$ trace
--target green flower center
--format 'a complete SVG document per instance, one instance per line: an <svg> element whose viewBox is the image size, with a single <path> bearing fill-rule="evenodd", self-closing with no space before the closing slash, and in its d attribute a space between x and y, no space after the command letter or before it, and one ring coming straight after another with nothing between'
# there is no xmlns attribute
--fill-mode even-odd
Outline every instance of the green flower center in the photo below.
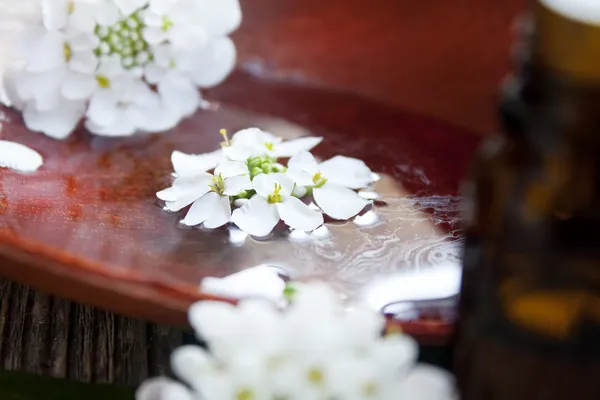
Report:
<svg viewBox="0 0 600 400"><path fill-rule="evenodd" d="M277 164L277 159L268 157L252 157L247 160L247 164L250 172L251 179L258 175L262 173L268 174L269 173L285 172L285 168Z"/></svg>
<svg viewBox="0 0 600 400"><path fill-rule="evenodd" d="M215 192L221 195L223 194L225 188L224 181L221 174L217 175L219 176L214 176L212 179L213 183L208 186Z"/></svg>
<svg viewBox="0 0 600 400"><path fill-rule="evenodd" d="M277 183L275 183L273 193L269 194L267 200L269 204L272 204L279 203L283 202L283 197L280 193L282 189L281 185Z"/></svg>
<svg viewBox="0 0 600 400"><path fill-rule="evenodd" d="M99 57L103 55L112 55L116 54L120 56L123 67L127 69L144 66L153 60L149 45L143 38L143 30L145 26L141 17L141 10L137 11L109 27L96 25L95 30L95 34L100 39L100 43L95 50L95 54Z"/></svg>
<svg viewBox="0 0 600 400"><path fill-rule="evenodd" d="M323 186L327 181L327 179L323 177L322 173L321 172L317 172L313 177L312 179L314 184L314 188L319 188Z"/></svg>

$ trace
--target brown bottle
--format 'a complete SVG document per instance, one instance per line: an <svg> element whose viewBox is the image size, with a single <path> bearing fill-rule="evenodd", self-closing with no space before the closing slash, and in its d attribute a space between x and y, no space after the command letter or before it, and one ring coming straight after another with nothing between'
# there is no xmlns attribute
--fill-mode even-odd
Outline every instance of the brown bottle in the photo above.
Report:
<svg viewBox="0 0 600 400"><path fill-rule="evenodd" d="M488 141L478 154L467 190L466 241L463 282L455 351L455 370L461 400L600 400L600 0L539 0L534 13L534 27L526 54L515 77L505 86L502 105L503 134Z"/></svg>

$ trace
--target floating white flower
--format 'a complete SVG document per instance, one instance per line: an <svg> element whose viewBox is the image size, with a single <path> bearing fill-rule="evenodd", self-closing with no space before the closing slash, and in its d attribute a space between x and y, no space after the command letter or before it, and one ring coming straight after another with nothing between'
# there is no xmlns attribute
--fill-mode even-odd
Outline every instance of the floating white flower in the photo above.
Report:
<svg viewBox="0 0 600 400"><path fill-rule="evenodd" d="M357 159L341 156L337 156L320 164L318 164L310 152L301 152L290 159L288 163L288 174L293 177L296 183L301 186L312 187L312 192L316 203L326 214L335 219L348 219L360 212L369 202L357 194L353 189L364 188L372 182L372 172L363 162Z"/></svg>
<svg viewBox="0 0 600 400"><path fill-rule="evenodd" d="M234 160L246 160L252 157L262 156L274 158L289 158L301 152L310 150L316 146L322 141L322 137L308 137L284 141L282 138L275 136L258 128L248 128L243 130L236 132L231 139L223 149L226 155Z"/></svg>
<svg viewBox="0 0 600 400"><path fill-rule="evenodd" d="M190 175L177 176L171 187L157 193L157 197L166 202L166 207L171 211L178 211L191 204L192 206L181 223L190 226L202 224L209 229L217 228L229 222L231 217L230 196L237 196L252 188L247 165L243 163L231 161L220 164L215 170L215 174L201 173Z"/></svg>
<svg viewBox="0 0 600 400"><path fill-rule="evenodd" d="M238 0L208 1L198 0L41 0L38 5L42 12L42 21L30 29L21 46L22 63L15 63L14 69L4 74L6 101L23 112L25 122L29 129L42 132L56 138L64 138L74 130L83 117L87 117L86 127L94 133L113 136L127 136L139 131L161 131L170 129L182 119L194 113L202 102L198 89L210 87L220 83L233 69L236 56L235 47L227 35L240 25L241 11ZM147 86L144 91L140 84Z"/></svg>
<svg viewBox="0 0 600 400"><path fill-rule="evenodd" d="M210 352L196 346L183 346L172 354L172 370L187 386L162 378L146 381L136 392L136 400L170 400L197 399L210 400L233 399L260 399L313 400L328 399L349 400L396 400L400 398L408 400L449 400L453 398L453 385L449 374L433 367L415 365L417 346L413 339L403 335L380 336L385 321L379 313L362 307L347 309L335 292L320 284L298 286L290 307L282 313L270 304L260 300L242 300L237 307L229 304L208 301L195 304L189 309L189 320L201 339L206 340Z"/></svg>
<svg viewBox="0 0 600 400"><path fill-rule="evenodd" d="M312 231L323 224L323 218L320 213L310 208L298 198L292 196L294 181L284 173L263 174L256 175L252 182L256 194L250 199L248 203L233 212L231 220L242 230L254 236L266 236L272 231L280 219L290 227L302 231Z"/></svg>

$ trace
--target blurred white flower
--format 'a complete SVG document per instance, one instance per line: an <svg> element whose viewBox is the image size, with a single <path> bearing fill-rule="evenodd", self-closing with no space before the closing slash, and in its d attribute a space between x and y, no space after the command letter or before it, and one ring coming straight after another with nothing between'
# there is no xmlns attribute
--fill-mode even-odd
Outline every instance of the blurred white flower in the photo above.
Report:
<svg viewBox="0 0 600 400"><path fill-rule="evenodd" d="M334 291L321 284L305 284L297 287L290 307L282 312L266 301L256 300L242 300L238 306L210 301L194 304L189 311L189 320L200 338L206 341L210 352L196 346L184 346L174 352L171 360L174 373L188 386L162 378L146 381L136 392L136 400L175 400L192 399L215 400L229 399L344 400L449 400L453 398L453 384L449 374L434 367L415 365L418 345L410 338L404 335L380 336L385 321L379 313L359 307L348 310Z"/></svg>
<svg viewBox="0 0 600 400"><path fill-rule="evenodd" d="M353 189L364 188L372 182L372 172L363 162L357 159L341 156L337 156L318 165L311 153L304 151L291 158L288 163L288 173L299 186L312 187L313 196L317 205L322 209L324 213L335 219L348 219L359 213L370 202L357 194Z"/></svg>
<svg viewBox="0 0 600 400"><path fill-rule="evenodd" d="M240 229L254 236L266 236L271 232L280 219L291 228L303 231L312 231L323 224L323 218L322 214L310 208L298 198L292 196L294 181L284 173L263 174L256 175L252 182L256 194L244 205L233 212L231 219Z"/></svg>
<svg viewBox="0 0 600 400"><path fill-rule="evenodd" d="M174 127L180 120L193 114L203 102L198 90L219 84L233 69L236 56L234 43L226 36L240 25L241 11L238 0L206 1L200 0L40 0L36 2L38 18L30 17L30 25L20 41L15 61L3 76L6 102L22 111L28 128L56 138L66 138L77 126L82 117L87 117L85 126L95 134L115 136L127 136L139 131L163 131Z"/></svg>

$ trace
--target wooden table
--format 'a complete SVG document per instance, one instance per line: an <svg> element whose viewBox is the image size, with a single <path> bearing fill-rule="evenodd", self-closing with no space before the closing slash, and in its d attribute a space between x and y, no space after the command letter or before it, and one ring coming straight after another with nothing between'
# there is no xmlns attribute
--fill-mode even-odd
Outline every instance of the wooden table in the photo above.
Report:
<svg viewBox="0 0 600 400"><path fill-rule="evenodd" d="M457 0L450 2L443 0L304 0L300 1L246 0L243 4L245 15L244 26L234 35L240 50L240 67L264 79L290 79L337 87L369 95L396 106L434 117L483 133L493 131L498 83L509 67L510 22L523 9L525 0ZM168 353L186 340L183 330L148 323L62 300L33 290L14 282L3 280L0 284L0 367L77 380L136 385L144 378L167 371ZM15 274L25 280L25 273Z"/></svg>

